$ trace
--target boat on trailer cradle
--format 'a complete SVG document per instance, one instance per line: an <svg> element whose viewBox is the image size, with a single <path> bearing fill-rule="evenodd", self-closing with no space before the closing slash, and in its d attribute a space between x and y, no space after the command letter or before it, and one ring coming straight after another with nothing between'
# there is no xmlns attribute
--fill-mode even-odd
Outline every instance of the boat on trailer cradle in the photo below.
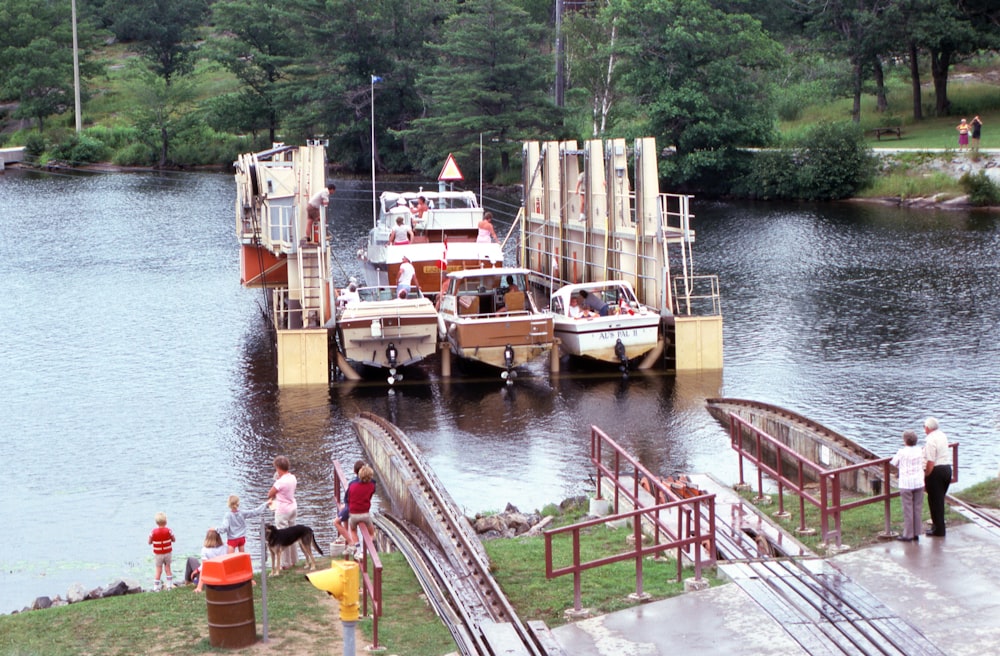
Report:
<svg viewBox="0 0 1000 656"><path fill-rule="evenodd" d="M541 309L530 291L524 291L528 270L521 268L494 267L479 269L470 269L449 273L439 303L441 340L447 344L447 351L463 360L500 373L501 377L509 383L517 376L517 370L551 357L554 345L552 314Z"/></svg>
<svg viewBox="0 0 1000 656"><path fill-rule="evenodd" d="M553 314L553 330L561 352L569 356L590 362L617 366L625 373L636 363L641 370L647 368L662 354L661 317L658 311L639 302L630 284L622 279L597 283L581 283L563 286L550 297L550 309ZM582 307L581 293L598 296L607 308L606 316L591 312L586 316L574 314L572 303L577 299L578 307Z"/></svg>
<svg viewBox="0 0 1000 656"><path fill-rule="evenodd" d="M689 195L660 193L656 142L652 137L636 139L630 149L624 139L524 143L522 156L524 199L519 218L521 239L518 263L530 270L529 283L541 298L560 300L560 290L576 285L587 287L628 283L639 307L650 309L652 316L634 321L642 325L656 317L658 337L652 348L646 349L647 331L632 348L625 338L610 358L597 340L585 340L579 328L563 318L566 308L550 307L556 317L556 329L566 331L558 337L569 341L563 351L602 362L617 362L624 372L634 363L638 368L658 366L671 371L721 370L723 365L721 304L717 275L695 273L692 245L695 241ZM639 351L656 354L649 358L638 356ZM607 341L617 347L618 336Z"/></svg>
<svg viewBox="0 0 1000 656"><path fill-rule="evenodd" d="M478 225L485 215L474 192L442 189L438 191L384 191L378 198L379 209L375 224L369 231L364 243L358 252L366 286L382 286L394 284L402 258L406 256L414 266L417 284L433 301L441 289L444 273L471 268L490 267L503 265L503 253L500 243L477 243ZM390 238L399 218L413 231L413 238L406 244L390 243ZM430 207L419 217L416 203L422 196Z"/></svg>
<svg viewBox="0 0 1000 656"><path fill-rule="evenodd" d="M403 380L403 369L414 366L437 352L438 316L433 303L414 288L406 298L398 298L394 286L359 287L358 299L352 300L337 309L335 321L332 326L335 330L337 347L337 365L346 378L361 377L362 372L385 378L390 385Z"/></svg>

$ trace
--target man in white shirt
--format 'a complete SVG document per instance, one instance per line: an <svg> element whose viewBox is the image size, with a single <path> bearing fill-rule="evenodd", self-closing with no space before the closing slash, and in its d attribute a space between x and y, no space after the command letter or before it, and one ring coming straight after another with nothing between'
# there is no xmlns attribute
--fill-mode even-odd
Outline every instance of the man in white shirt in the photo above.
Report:
<svg viewBox="0 0 1000 656"><path fill-rule="evenodd" d="M952 477L951 459L949 453L948 438L939 427L938 421L932 417L927 417L924 423L926 438L924 454L926 460L925 471L925 488L933 527L925 532L928 537L945 537L945 499Z"/></svg>
<svg viewBox="0 0 1000 656"><path fill-rule="evenodd" d="M405 298L409 293L412 284L415 278L415 269L407 256L404 255L400 264L397 276L397 284L396 291L398 297Z"/></svg>

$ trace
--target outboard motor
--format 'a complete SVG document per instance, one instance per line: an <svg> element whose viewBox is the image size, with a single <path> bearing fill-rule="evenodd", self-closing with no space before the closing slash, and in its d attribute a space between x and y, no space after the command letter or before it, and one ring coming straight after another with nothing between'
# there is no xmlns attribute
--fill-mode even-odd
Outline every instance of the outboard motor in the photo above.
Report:
<svg viewBox="0 0 1000 656"><path fill-rule="evenodd" d="M501 374L501 378L505 380L508 384L512 384L514 378L516 378L516 373L514 370L514 351L511 345L509 344L505 346L504 353L504 363L506 368Z"/></svg>
<svg viewBox="0 0 1000 656"><path fill-rule="evenodd" d="M390 342L386 350L386 357L390 366L389 370L390 374L386 381L391 385L403 378L402 374L397 373L397 365L398 353L394 343Z"/></svg>
<svg viewBox="0 0 1000 656"><path fill-rule="evenodd" d="M615 353L620 362L619 368L621 372L627 374L628 370L628 361L624 345L620 338L615 343Z"/></svg>

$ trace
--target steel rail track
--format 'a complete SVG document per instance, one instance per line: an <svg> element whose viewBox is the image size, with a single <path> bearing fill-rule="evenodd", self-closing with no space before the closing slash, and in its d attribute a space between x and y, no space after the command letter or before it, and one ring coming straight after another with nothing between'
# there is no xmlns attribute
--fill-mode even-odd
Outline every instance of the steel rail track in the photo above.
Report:
<svg viewBox="0 0 1000 656"><path fill-rule="evenodd" d="M472 654L522 654L532 656L543 656L550 653L532 628L521 621L513 607L491 574L489 562L479 538L451 499L442 492L443 488L432 471L423 465L422 459L411 446L404 434L390 422L369 412L361 412L358 420L372 422L401 455L409 472L409 480L416 484L424 498L425 519L441 527L436 533L443 558L451 566L453 573L449 574L449 584L455 588L451 601L458 606L469 634L475 636L481 650L466 652Z"/></svg>
<svg viewBox="0 0 1000 656"><path fill-rule="evenodd" d="M482 653L486 648L469 629L470 619L463 611L465 607L455 602L457 597L450 582L456 579L440 567L440 559L435 559L429 556L430 549L426 541L419 536L419 532L404 521L382 512L374 520L378 528L392 543L394 547L404 556L421 586L430 604L451 634L462 654Z"/></svg>

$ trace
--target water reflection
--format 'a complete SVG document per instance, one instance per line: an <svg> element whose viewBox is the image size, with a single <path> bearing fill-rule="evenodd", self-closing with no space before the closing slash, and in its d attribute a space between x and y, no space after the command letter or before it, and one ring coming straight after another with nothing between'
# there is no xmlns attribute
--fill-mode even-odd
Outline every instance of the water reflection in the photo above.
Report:
<svg viewBox="0 0 1000 656"><path fill-rule="evenodd" d="M0 613L19 608L40 594L62 594L73 581L92 588L127 574L148 585L153 565L146 541L155 511L165 510L178 537L177 554L197 554L206 528L219 523L231 492L258 503L272 483L274 455L287 454L298 479L299 520L316 528L321 543L332 538L332 461L350 463L363 455L350 419L362 411L373 411L401 427L419 447L459 505L471 513L514 504L528 511L590 489L589 429L596 424L656 472L709 472L732 483L737 465L724 432L702 407L707 396L740 396L786 406L857 439L876 453L894 453L902 428L917 428L925 414L937 414L946 432L962 442L961 486L996 474L1000 438L1000 348L995 338L1000 322L1000 242L995 214L910 212L881 207L695 203L695 272L719 274L724 310L724 373L593 375L569 369L556 376L522 376L510 387L498 379L441 379L433 368L410 373L401 384L343 383L328 389L277 389L273 350L260 317L260 291L240 289L232 213L232 178L224 175L125 175L70 178L7 173L0 181L0 208L8 238L0 244L0 271L8 285L0 321L5 326L0 387L10 412L0 439L0 474L14 503L0 504ZM354 252L371 224L370 186L364 181L339 180L330 215L337 276L359 275Z"/></svg>

